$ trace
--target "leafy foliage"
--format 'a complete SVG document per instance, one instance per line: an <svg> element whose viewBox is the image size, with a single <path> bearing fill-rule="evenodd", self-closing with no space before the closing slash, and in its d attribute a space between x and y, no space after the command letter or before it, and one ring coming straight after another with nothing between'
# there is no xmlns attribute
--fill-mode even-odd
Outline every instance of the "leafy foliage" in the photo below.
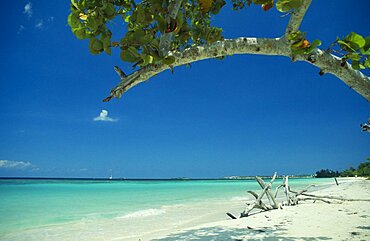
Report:
<svg viewBox="0 0 370 241"><path fill-rule="evenodd" d="M289 35L288 38L292 43L291 45L291 49L293 54L308 54L312 52L315 48L321 45L321 41L316 39L311 44L306 38L306 33L299 31L298 31Z"/></svg>
<svg viewBox="0 0 370 241"><path fill-rule="evenodd" d="M321 170L316 172L316 177L319 178L326 178L335 177L339 177L340 173L337 171L335 171L327 169L321 169Z"/></svg>
<svg viewBox="0 0 370 241"><path fill-rule="evenodd" d="M199 0L183 1L180 9L177 15L176 19L169 19L169 0L149 0L138 3L133 0L71 0L71 13L68 17L68 23L72 31L78 39L90 39L89 49L92 54L98 54L104 52L111 54L111 47L119 47L121 52L120 56L123 61L137 64L141 66L156 63L161 63L170 64L174 62L173 58L162 55L159 50L160 38L167 33L173 32L174 36L171 42L170 50L184 49L192 44L198 44L211 43L223 39L221 28L211 26L210 21L211 15L217 14L225 4L225 0ZM127 28L124 32L124 36L120 40L112 41L112 33L107 26L107 22L121 17Z"/></svg>
<svg viewBox="0 0 370 241"><path fill-rule="evenodd" d="M269 10L270 9L274 6L275 0L232 0L234 10L239 10L244 8L253 4L257 5L261 5L261 8L265 11ZM289 12L302 6L303 2L303 0L277 0L276 3L276 7L278 11L283 12Z"/></svg>
<svg viewBox="0 0 370 241"><path fill-rule="evenodd" d="M145 0L141 1L129 0L71 0L71 12L68 17L68 23L74 35L80 40L89 39L89 49L92 54L98 54L105 52L111 56L112 48L119 48L121 60L141 67L151 64L163 64L170 65L175 62L175 58L160 50L161 41L164 36L171 33L170 40L170 46L166 46L169 51L176 50L182 50L195 44L201 45L223 40L222 29L211 25L211 17L219 13L226 4L226 0L183 0L176 16L172 20L170 7L172 0ZM336 43L344 53L342 57L343 61L350 60L353 68L358 69L370 68L370 37L365 38L356 33L351 33L343 39L337 39ZM304 0L231 0L233 10L239 10L251 5L260 5L265 12L275 6L279 12L292 12L302 6ZM287 36L291 42L291 49L293 54L307 54L312 52L316 47L321 45L321 40L308 41L304 32L298 31ZM111 21L122 21L124 25L121 38L112 40L112 33L108 26Z"/></svg>
<svg viewBox="0 0 370 241"><path fill-rule="evenodd" d="M351 60L351 64L354 69L358 70L368 68L370 68L370 36L364 37L354 32L352 32L342 39L337 38L336 42L344 53L343 54L342 61Z"/></svg>
<svg viewBox="0 0 370 241"><path fill-rule="evenodd" d="M317 172L316 173L316 177L320 178L323 177L323 178L328 177L340 177L338 176L345 177L350 177L359 176L366 177L370 177L370 158L368 158L366 162L360 163L357 169L356 169L352 167L341 172L331 170L327 169L323 169Z"/></svg>

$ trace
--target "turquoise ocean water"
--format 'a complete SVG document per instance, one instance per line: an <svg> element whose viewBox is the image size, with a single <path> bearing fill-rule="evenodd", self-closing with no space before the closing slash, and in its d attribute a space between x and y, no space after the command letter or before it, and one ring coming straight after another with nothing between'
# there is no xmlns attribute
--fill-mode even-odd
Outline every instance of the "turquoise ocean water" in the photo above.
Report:
<svg viewBox="0 0 370 241"><path fill-rule="evenodd" d="M128 219L137 217L144 218L165 213L163 207L206 202L222 202L244 200L250 197L245 190L260 190L258 184L253 180L130 180L117 181L99 180L17 179L0 179L0 241L4 237L28 230L41 230L50 226L56 227L81 222L99 222L99 220ZM332 183L332 179L290 179L290 185L296 189L301 189L310 184L323 184ZM282 182L277 179L277 183Z"/></svg>

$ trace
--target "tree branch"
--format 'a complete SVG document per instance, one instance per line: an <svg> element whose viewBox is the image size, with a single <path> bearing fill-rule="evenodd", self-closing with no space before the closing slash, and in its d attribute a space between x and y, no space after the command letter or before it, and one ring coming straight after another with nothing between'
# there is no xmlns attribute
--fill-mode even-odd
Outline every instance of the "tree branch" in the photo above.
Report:
<svg viewBox="0 0 370 241"><path fill-rule="evenodd" d="M300 26L305 14L309 7L312 1L313 0L304 0L303 3L303 4L299 9L295 9L291 16L286 29L285 35L287 38L290 34L295 32L299 30Z"/></svg>
<svg viewBox="0 0 370 241"><path fill-rule="evenodd" d="M181 51L170 52L169 55L175 56L175 61L171 67L180 66L202 60L237 54L250 54L271 55L291 57L291 50L288 41L284 38L252 38L242 37L234 39L228 39L210 44L199 46L194 46ZM330 73L336 76L370 102L370 78L359 71L355 70L347 63L342 67L343 64L340 58L317 48L313 53L306 55L295 55L295 60L305 61L321 69L323 73ZM125 92L133 87L170 68L170 66L163 64L150 64L122 79L120 83L112 90L109 96L103 101L109 101L112 97L120 98Z"/></svg>
<svg viewBox="0 0 370 241"><path fill-rule="evenodd" d="M358 70L354 70L348 62L345 62L343 65L342 59L325 51L319 49L315 49L311 54L305 55L299 55L295 56L297 60L302 60L310 63L321 69L321 73L319 74L330 73L336 76L349 86L351 88L361 95L370 102L370 78Z"/></svg>
<svg viewBox="0 0 370 241"><path fill-rule="evenodd" d="M171 29L171 32L169 32L163 33L163 34L160 39L159 47L160 53L162 56L166 56L169 50L170 45L174 36L173 29ZM167 9L168 9L168 15L166 19L168 25L170 26L171 24L177 17L178 12L182 3L182 0L171 0Z"/></svg>
<svg viewBox="0 0 370 241"><path fill-rule="evenodd" d="M250 38L244 37L233 39L228 39L211 44L207 44L200 46L194 46L181 51L168 52L168 46L171 41L172 36L165 33L160 40L160 50L163 55L175 57L175 62L170 66L162 64L154 64L148 65L128 76L124 76L117 71L122 81L113 89L108 97L102 101L108 101L114 97L119 98L129 89L147 80L161 72L174 67L183 65L206 59L214 58L237 54L250 54L271 55L286 56L295 60L305 61L320 68L320 75L326 73L330 73L336 76L370 102L370 78L359 71L353 69L346 61L344 64L341 58L316 48L311 54L301 54L293 56L290 46L292 44L288 40L288 36L292 33L298 31L305 14L313 0L304 0L302 6L293 12L286 29L284 37L280 38ZM173 0L168 7L169 11L168 22L171 18L175 18L179 10L182 1L175 1Z"/></svg>
<svg viewBox="0 0 370 241"><path fill-rule="evenodd" d="M231 39L227 39L222 41L218 41L212 44L208 44L200 46L194 46L181 51L171 52L167 55L175 57L175 61L171 66L174 67L183 65L206 59L220 57L237 54L251 54L274 55L286 55L289 51L289 46L279 38L274 39L266 38L251 38L241 37L243 38ZM165 70L170 69L170 66L164 64L152 64L146 66L130 75L126 78L134 81L122 81L111 91L110 96L105 99L105 101L109 101L112 97L120 98L124 92L145 81L157 74Z"/></svg>

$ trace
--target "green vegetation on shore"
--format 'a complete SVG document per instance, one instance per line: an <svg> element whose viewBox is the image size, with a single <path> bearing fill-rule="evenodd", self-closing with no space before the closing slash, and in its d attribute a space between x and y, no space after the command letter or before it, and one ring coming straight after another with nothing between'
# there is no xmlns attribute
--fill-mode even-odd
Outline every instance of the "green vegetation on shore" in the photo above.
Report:
<svg viewBox="0 0 370 241"><path fill-rule="evenodd" d="M352 167L341 172L327 169L320 169L322 170L316 172L316 176L317 178L336 177L352 177L357 176L366 177L370 177L370 158L367 158L367 161L359 164L358 168L356 169Z"/></svg>

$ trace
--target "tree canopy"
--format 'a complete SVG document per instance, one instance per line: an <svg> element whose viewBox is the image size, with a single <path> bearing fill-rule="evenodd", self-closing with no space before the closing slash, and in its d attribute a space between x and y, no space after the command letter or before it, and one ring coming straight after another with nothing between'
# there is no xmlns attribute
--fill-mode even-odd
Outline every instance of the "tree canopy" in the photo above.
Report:
<svg viewBox="0 0 370 241"><path fill-rule="evenodd" d="M370 67L370 37L365 37L353 32L341 39L337 38L327 50L320 50L321 40L306 40L306 33L300 30L300 24L312 0L231 0L227 2L223 0L146 0L142 1L126 0L71 0L71 12L68 17L68 23L74 35L79 39L89 39L89 49L92 54L100 54L104 52L111 56L113 47L119 49L121 60L133 66L137 70L127 76L118 66L114 66L121 80L120 84L113 89L109 97L104 100L108 101L114 97L120 97L126 91L132 87L167 69L173 70L174 67L209 58L223 58L228 55L239 54L255 54L288 56L293 60L306 61L320 68L320 75L331 72L368 100L370 100L370 78L358 71ZM220 26L212 26L211 16L218 14L223 7L231 7L236 11L244 10L253 4L261 6L261 11L267 11L274 7L283 14L291 15L286 31L281 37L272 39L247 37L235 39L226 39ZM120 39L112 39L112 33L107 24L111 20L119 18L123 22L126 29L122 31Z"/></svg>
<svg viewBox="0 0 370 241"><path fill-rule="evenodd" d="M366 177L370 177L370 158L367 158L367 161L360 163L357 169L350 167L350 168L340 172L327 169L320 169L322 170L316 172L316 177L320 178L335 177L340 177L338 176L345 177L350 177L359 176Z"/></svg>

